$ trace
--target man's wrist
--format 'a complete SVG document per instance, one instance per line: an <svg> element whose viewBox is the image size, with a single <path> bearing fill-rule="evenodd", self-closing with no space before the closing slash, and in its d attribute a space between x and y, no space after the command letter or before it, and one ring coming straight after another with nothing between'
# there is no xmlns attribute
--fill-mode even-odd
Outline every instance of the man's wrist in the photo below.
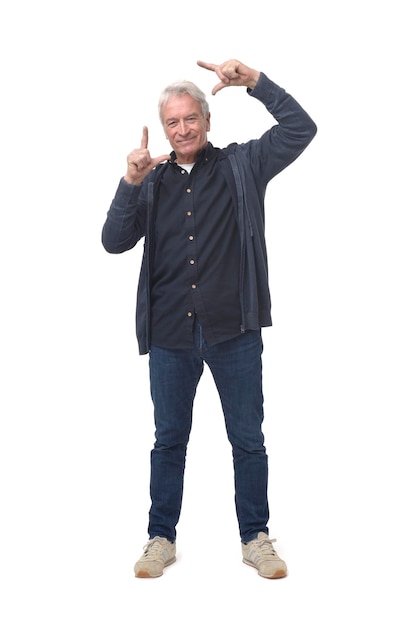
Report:
<svg viewBox="0 0 417 626"><path fill-rule="evenodd" d="M138 181L137 179L133 179L130 177L126 175L123 178L125 182L131 185L139 186L142 184L143 180Z"/></svg>
<svg viewBox="0 0 417 626"><path fill-rule="evenodd" d="M255 71L253 76L249 82L248 80L248 84L247 87L251 90L253 90L258 82L260 76L260 72L259 71Z"/></svg>

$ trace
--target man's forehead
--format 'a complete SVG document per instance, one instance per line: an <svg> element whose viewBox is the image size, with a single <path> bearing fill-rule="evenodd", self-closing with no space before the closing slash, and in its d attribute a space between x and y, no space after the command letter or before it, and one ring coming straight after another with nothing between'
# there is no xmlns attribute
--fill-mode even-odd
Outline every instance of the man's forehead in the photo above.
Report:
<svg viewBox="0 0 417 626"><path fill-rule="evenodd" d="M170 96L170 97L162 108L165 116L168 116L172 114L176 114L181 112L188 111L188 112L193 111L201 113L201 105L199 101L194 99L190 94L186 93L184 94L174 95Z"/></svg>

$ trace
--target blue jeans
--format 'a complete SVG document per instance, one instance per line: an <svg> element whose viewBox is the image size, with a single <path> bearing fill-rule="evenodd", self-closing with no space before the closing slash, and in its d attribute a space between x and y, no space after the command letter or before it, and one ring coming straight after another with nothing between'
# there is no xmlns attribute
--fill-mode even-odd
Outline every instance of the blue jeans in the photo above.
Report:
<svg viewBox="0 0 417 626"><path fill-rule="evenodd" d="M255 538L260 531L268 532L267 524L269 516L267 493L268 463L262 430L263 414L262 370L262 340L260 331L249 331L237 337L210 347L206 344L200 324L196 320L195 331L195 345L193 349L163 349L155 346L151 347L149 359L151 391L154 408L156 439L151 455L151 477L150 484L151 506L149 513L149 537L162 536L173 542L176 538L176 528L181 510L186 452L192 424L192 410L198 383L203 372L205 362L210 368L221 400L228 439L232 447L235 483L235 504L241 540L247 542Z"/></svg>

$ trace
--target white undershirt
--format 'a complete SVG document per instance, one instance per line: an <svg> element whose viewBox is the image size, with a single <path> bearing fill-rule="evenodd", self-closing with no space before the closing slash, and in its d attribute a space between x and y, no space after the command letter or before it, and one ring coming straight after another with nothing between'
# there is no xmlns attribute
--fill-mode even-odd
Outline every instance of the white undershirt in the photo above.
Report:
<svg viewBox="0 0 417 626"><path fill-rule="evenodd" d="M191 171L195 163L187 164L182 164L178 163L178 166L184 169L190 174Z"/></svg>

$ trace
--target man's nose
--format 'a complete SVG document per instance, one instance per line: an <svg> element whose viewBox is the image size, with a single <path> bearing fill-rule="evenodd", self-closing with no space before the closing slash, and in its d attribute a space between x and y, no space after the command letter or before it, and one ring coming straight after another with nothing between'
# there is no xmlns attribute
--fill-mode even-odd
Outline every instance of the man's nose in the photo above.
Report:
<svg viewBox="0 0 417 626"><path fill-rule="evenodd" d="M185 120L181 120L179 121L180 133L184 135L185 134L188 132L188 125L186 121Z"/></svg>

